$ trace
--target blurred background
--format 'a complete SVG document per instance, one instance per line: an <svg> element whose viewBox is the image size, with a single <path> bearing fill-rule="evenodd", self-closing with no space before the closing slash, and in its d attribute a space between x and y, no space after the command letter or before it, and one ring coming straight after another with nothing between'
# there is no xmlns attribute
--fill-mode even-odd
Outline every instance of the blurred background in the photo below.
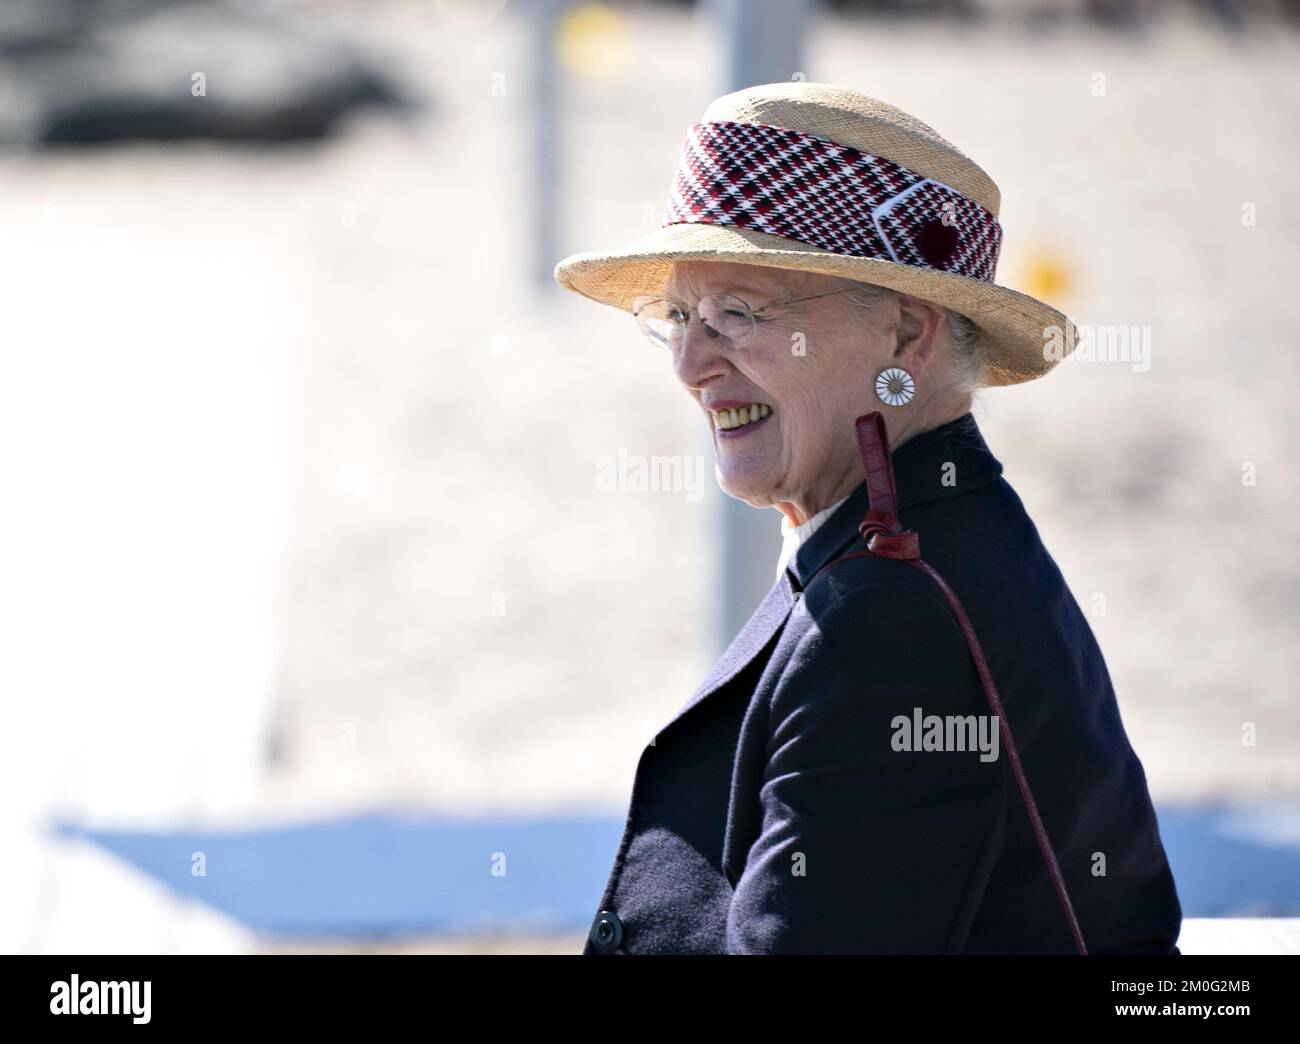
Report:
<svg viewBox="0 0 1300 1044"><path fill-rule="evenodd" d="M1049 300L1085 325L1132 330L1133 355L1071 359L1042 381L983 394L975 416L1097 631L1132 742L1144 762L1187 917L1300 917L1300 758L1297 422L1299 218L1292 196L1300 147L1300 2L720 0L673 2L7 0L0 8L0 519L0 685L7 731L1 778L0 938L6 952L579 952L611 866L640 750L686 700L772 581L780 520L720 495L701 416L627 316L558 289L550 271L564 254L618 246L658 225L684 131L717 95L754 83L799 79L845 84L912 112L977 160L1003 190L1000 283ZM610 463L660 456L682 463L689 481L666 490L602 481Z"/></svg>

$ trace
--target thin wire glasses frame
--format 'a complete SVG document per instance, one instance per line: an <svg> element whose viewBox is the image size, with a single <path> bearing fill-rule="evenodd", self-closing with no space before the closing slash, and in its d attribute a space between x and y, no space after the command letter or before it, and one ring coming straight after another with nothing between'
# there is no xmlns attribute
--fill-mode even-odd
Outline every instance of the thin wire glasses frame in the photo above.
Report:
<svg viewBox="0 0 1300 1044"><path fill-rule="evenodd" d="M710 294L701 298L694 309L687 309L677 302L661 296L640 296L633 301L632 311L644 336L654 345L672 351L674 341L680 344L693 310L699 317L701 324L709 337L725 336L735 344L742 344L752 336L759 322L770 319L772 313L788 306L833 295L851 292L857 288L845 288L776 303L755 309L733 293Z"/></svg>

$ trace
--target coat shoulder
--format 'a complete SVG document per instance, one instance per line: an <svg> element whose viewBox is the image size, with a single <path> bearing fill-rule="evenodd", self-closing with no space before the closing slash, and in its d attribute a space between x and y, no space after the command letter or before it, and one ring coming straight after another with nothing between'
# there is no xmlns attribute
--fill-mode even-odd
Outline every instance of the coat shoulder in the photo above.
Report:
<svg viewBox="0 0 1300 1044"><path fill-rule="evenodd" d="M773 702L780 706L805 701L858 703L868 692L877 703L926 695L931 703L978 706L979 681L962 628L932 577L902 561L865 556L840 562L813 580L804 593L804 605L797 607Z"/></svg>
<svg viewBox="0 0 1300 1044"><path fill-rule="evenodd" d="M922 608L941 609L943 618L951 615L942 594L931 577L906 562L872 555L864 555L830 563L812 582L803 593L809 615L819 622L873 616L884 613L901 603Z"/></svg>

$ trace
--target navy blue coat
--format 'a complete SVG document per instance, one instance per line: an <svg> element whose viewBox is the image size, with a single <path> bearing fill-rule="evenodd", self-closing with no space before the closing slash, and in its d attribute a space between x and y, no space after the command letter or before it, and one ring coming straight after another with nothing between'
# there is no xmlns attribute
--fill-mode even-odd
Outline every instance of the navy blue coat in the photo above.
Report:
<svg viewBox="0 0 1300 1044"><path fill-rule="evenodd" d="M869 556L838 563L808 583L826 561L864 546L856 528L869 504L865 480L800 549L696 693L645 749L638 763L624 832L583 953L605 953L1072 953L1076 950L1004 751L907 749L901 722L934 715L941 721L991 713L961 631L933 580L904 562ZM1081 610L970 413L903 443L893 454L900 520L920 534L921 554L950 583L966 609L980 640L1090 953L1176 953L1182 913L1141 765L1125 733L1104 659Z"/></svg>

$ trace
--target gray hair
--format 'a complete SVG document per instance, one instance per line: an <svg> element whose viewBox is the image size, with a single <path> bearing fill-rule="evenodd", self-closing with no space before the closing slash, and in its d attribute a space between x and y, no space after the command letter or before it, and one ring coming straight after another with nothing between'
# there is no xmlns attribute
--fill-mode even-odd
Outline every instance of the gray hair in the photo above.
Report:
<svg viewBox="0 0 1300 1044"><path fill-rule="evenodd" d="M979 330L974 322L964 315L948 307L946 311L947 326L952 346L956 370L962 391L973 394L981 385L984 369L984 352ZM879 304L899 296L898 292L888 288L845 278L836 280L846 292L844 296L857 313L871 313Z"/></svg>

